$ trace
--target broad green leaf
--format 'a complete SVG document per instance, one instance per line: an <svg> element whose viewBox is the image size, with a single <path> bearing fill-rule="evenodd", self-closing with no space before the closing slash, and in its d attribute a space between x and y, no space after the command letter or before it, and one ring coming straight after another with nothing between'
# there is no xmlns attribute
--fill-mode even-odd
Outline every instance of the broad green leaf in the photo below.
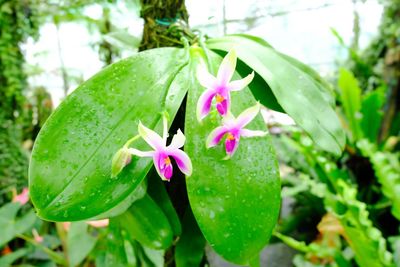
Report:
<svg viewBox="0 0 400 267"><path fill-rule="evenodd" d="M21 207L22 207L20 203L8 203L0 208L0 227L1 231L0 238L0 248L14 238L16 235L21 234L32 228L37 218L32 210L20 217L16 217L17 214Z"/></svg>
<svg viewBox="0 0 400 267"><path fill-rule="evenodd" d="M366 94L362 97L361 110L362 116L360 124L364 137L369 139L370 142L376 143L381 125L382 120L383 116L383 112L381 109L385 102L385 98L384 87L380 87L375 90Z"/></svg>
<svg viewBox="0 0 400 267"><path fill-rule="evenodd" d="M292 59L279 53L269 46L264 43L259 41L259 38L249 38L245 36L235 35L219 38L207 40L207 46L213 49L227 51L235 47L239 59L257 72L265 81L269 86L274 94L278 102L285 112L294 119L296 123L304 129L312 138L317 145L323 149L339 156L345 144L345 136L340 124L338 117L334 110L331 106L332 102L329 97L330 91L324 84L315 79L315 75L311 75L312 73L297 61L296 62Z"/></svg>
<svg viewBox="0 0 400 267"><path fill-rule="evenodd" d="M204 256L204 251L206 242L199 228L190 208L186 210L183 220L183 232L176 246L175 251L175 259L176 267L194 267L199 266Z"/></svg>
<svg viewBox="0 0 400 267"><path fill-rule="evenodd" d="M358 85L358 82L352 73L344 69L340 69L338 84L340 91L340 95L341 101L346 117L351 134L350 139L354 142L362 138L362 133L360 125L361 115L361 90Z"/></svg>
<svg viewBox="0 0 400 267"><path fill-rule="evenodd" d="M76 266L80 264L87 256L91 252L95 246L97 239L91 235L88 231L88 224L84 222L73 222L70 227L67 238L68 256L70 266Z"/></svg>
<svg viewBox="0 0 400 267"><path fill-rule="evenodd" d="M44 125L36 140L32 154L29 173L30 183L30 195L40 217L47 220L60 221L71 221L87 219L98 215L114 207L129 195L141 182L150 168L153 161L149 158L133 158L131 163L115 178L111 178L111 158L126 141L137 133L137 125L140 119L146 126L161 131L161 112L167 111L172 121L182 101L187 89L184 79L187 74L185 70L186 58L184 49L160 48L139 53L134 56L109 66L81 85L61 104ZM141 140L134 144L139 149L145 150L149 147Z"/></svg>
<svg viewBox="0 0 400 267"><path fill-rule="evenodd" d="M148 178L148 182L149 184L148 189L148 193L151 197L158 205L167 217L175 236L181 235L182 229L180 221L178 216L165 188L164 184L155 170L156 169L152 169L149 173Z"/></svg>
<svg viewBox="0 0 400 267"><path fill-rule="evenodd" d="M150 196L146 195L142 199L135 201L129 209L124 213L117 217L115 217L128 234L132 240L135 239L143 245L155 249L165 249L172 245L173 232L166 216L161 209Z"/></svg>
<svg viewBox="0 0 400 267"><path fill-rule="evenodd" d="M193 167L193 175L186 180L189 199L193 213L203 234L214 250L228 260L240 264L247 264L250 259L256 256L263 247L267 244L278 217L280 206L280 182L278 168L270 137L242 139L240 145L233 158L229 160L223 160L225 152L221 145L212 149L206 149L205 142L209 133L220 124L220 118L215 113L210 115L200 123L196 120L196 106L199 96L204 90L193 76L186 107L185 134L187 138L185 150L192 159ZM232 112L236 116L246 108L253 106L256 102L250 91L247 89L232 93ZM202 57L202 49L192 48L190 70L195 71ZM267 130L260 114L248 127L250 129ZM210 51L213 69L216 70L221 61L220 57ZM238 75L234 79L239 79Z"/></svg>

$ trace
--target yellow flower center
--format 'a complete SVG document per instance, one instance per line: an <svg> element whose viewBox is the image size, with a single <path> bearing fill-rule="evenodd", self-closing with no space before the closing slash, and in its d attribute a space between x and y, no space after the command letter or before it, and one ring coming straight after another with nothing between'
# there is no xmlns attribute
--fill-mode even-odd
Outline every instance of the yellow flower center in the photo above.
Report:
<svg viewBox="0 0 400 267"><path fill-rule="evenodd" d="M216 97L216 102L219 103L223 102L225 99L224 97L219 94L217 94Z"/></svg>
<svg viewBox="0 0 400 267"><path fill-rule="evenodd" d="M164 158L164 162L166 166L167 164L167 166L171 164L171 161L169 157L165 157L167 158Z"/></svg>
<svg viewBox="0 0 400 267"><path fill-rule="evenodd" d="M228 133L227 138L227 140L235 140L235 137L230 133Z"/></svg>

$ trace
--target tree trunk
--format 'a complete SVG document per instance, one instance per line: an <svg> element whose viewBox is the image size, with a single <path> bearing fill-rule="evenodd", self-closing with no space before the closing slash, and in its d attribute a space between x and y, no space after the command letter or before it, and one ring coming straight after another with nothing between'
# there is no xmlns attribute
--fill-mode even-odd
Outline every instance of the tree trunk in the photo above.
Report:
<svg viewBox="0 0 400 267"><path fill-rule="evenodd" d="M141 16L144 20L143 38L139 50L140 51L146 50L159 47L182 47L181 40L182 32L180 28L175 25L182 23L187 25L188 21L188 16L184 1L185 0L141 0L142 7Z"/></svg>

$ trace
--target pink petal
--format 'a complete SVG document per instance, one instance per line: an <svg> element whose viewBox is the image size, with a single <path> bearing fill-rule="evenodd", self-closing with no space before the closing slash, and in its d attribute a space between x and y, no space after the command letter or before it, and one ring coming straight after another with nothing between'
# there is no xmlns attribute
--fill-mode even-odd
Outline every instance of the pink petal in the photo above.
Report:
<svg viewBox="0 0 400 267"><path fill-rule="evenodd" d="M163 141L162 137L152 130L146 127L140 122L139 123L138 128L138 132L141 137L153 148L156 150L159 150L165 147L165 143Z"/></svg>
<svg viewBox="0 0 400 267"><path fill-rule="evenodd" d="M222 126L215 128L209 135L206 142L206 147L208 148L216 146L220 141L224 135L228 132L228 130L225 126Z"/></svg>
<svg viewBox="0 0 400 267"><path fill-rule="evenodd" d="M240 135L244 137L260 137L264 136L268 134L269 133L265 131L255 130L241 129L240 131Z"/></svg>
<svg viewBox="0 0 400 267"><path fill-rule="evenodd" d="M22 205L26 204L28 202L29 198L29 192L28 188L24 188L21 193L13 197L13 201L11 202L18 202Z"/></svg>
<svg viewBox="0 0 400 267"><path fill-rule="evenodd" d="M217 84L216 79L214 76L209 73L205 64L203 63L204 64L200 64L197 69L196 76L200 84L208 89L210 89L215 88Z"/></svg>
<svg viewBox="0 0 400 267"><path fill-rule="evenodd" d="M190 176L192 173L192 163L188 155L183 151L178 149L174 149L169 151L168 154L173 157L177 165L182 172L183 173L187 176Z"/></svg>
<svg viewBox="0 0 400 267"><path fill-rule="evenodd" d="M237 150L239 143L240 135L236 135L228 134L228 137L226 138L225 145L226 152L229 157L232 157L236 150Z"/></svg>
<svg viewBox="0 0 400 267"><path fill-rule="evenodd" d="M207 116L210 111L212 102L213 99L216 94L214 90L212 89L207 89L200 97L197 104L197 113L196 111L198 121L200 121L206 116Z"/></svg>
<svg viewBox="0 0 400 267"><path fill-rule="evenodd" d="M32 231L33 236L35 241L38 243L42 243L44 239L43 237L39 235L39 234L35 228L33 228Z"/></svg>
<svg viewBox="0 0 400 267"><path fill-rule="evenodd" d="M224 58L219 68L217 76L218 83L221 85L226 85L231 79L234 73L236 67L236 63L237 59L235 50L231 49L228 53Z"/></svg>
<svg viewBox="0 0 400 267"><path fill-rule="evenodd" d="M260 105L257 101L257 104L252 107L249 108L242 112L237 118L236 123L237 121L237 126L238 128L242 128L248 124L256 117L260 110Z"/></svg>
<svg viewBox="0 0 400 267"><path fill-rule="evenodd" d="M88 224L96 228L100 228L107 227L109 224L109 219L104 219L102 220L91 221L85 222Z"/></svg>
<svg viewBox="0 0 400 267"><path fill-rule="evenodd" d="M65 231L69 231L71 223L72 222L62 222L62 225Z"/></svg>
<svg viewBox="0 0 400 267"><path fill-rule="evenodd" d="M233 81L228 84L228 87L230 91L237 91L241 90L250 84L254 77L254 70L253 72L244 78L240 80Z"/></svg>

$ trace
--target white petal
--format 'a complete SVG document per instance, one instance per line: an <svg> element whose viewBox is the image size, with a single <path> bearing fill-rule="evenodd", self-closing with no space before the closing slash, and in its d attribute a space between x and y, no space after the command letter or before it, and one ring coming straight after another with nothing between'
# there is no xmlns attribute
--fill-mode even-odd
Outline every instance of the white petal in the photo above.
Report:
<svg viewBox="0 0 400 267"><path fill-rule="evenodd" d="M232 48L224 58L219 68L217 76L218 83L221 85L226 85L231 79L234 73L236 67L236 63L237 59L235 50L233 49Z"/></svg>
<svg viewBox="0 0 400 267"><path fill-rule="evenodd" d="M268 134L268 132L267 131L253 130L245 129L241 129L240 134L242 135L240 136L247 137L262 137Z"/></svg>
<svg viewBox="0 0 400 267"><path fill-rule="evenodd" d="M240 80L233 81L228 84L228 87L230 91L237 91L241 90L250 84L254 77L254 70L253 72L244 78Z"/></svg>
<svg viewBox="0 0 400 267"><path fill-rule="evenodd" d="M139 134L150 146L156 150L160 150L165 147L165 143L164 143L162 138L157 133L150 129L146 127L140 122L139 121L138 130Z"/></svg>
<svg viewBox="0 0 400 267"><path fill-rule="evenodd" d="M185 142L185 136L179 128L177 132L175 135L174 135L170 145L167 147L173 149L177 149L183 147Z"/></svg>
<svg viewBox="0 0 400 267"><path fill-rule="evenodd" d="M236 120L237 126L238 128L242 128L248 124L256 117L260 110L260 105L257 101L257 104L252 107L249 108L244 111L238 116Z"/></svg>
<svg viewBox="0 0 400 267"><path fill-rule="evenodd" d="M154 151L141 151L133 148L129 148L128 150L130 154L140 157L153 157L154 153Z"/></svg>
<svg viewBox="0 0 400 267"><path fill-rule="evenodd" d="M208 72L206 65L204 63L200 63L197 68L196 75L197 79L202 86L208 88L215 88L217 85L216 78Z"/></svg>

